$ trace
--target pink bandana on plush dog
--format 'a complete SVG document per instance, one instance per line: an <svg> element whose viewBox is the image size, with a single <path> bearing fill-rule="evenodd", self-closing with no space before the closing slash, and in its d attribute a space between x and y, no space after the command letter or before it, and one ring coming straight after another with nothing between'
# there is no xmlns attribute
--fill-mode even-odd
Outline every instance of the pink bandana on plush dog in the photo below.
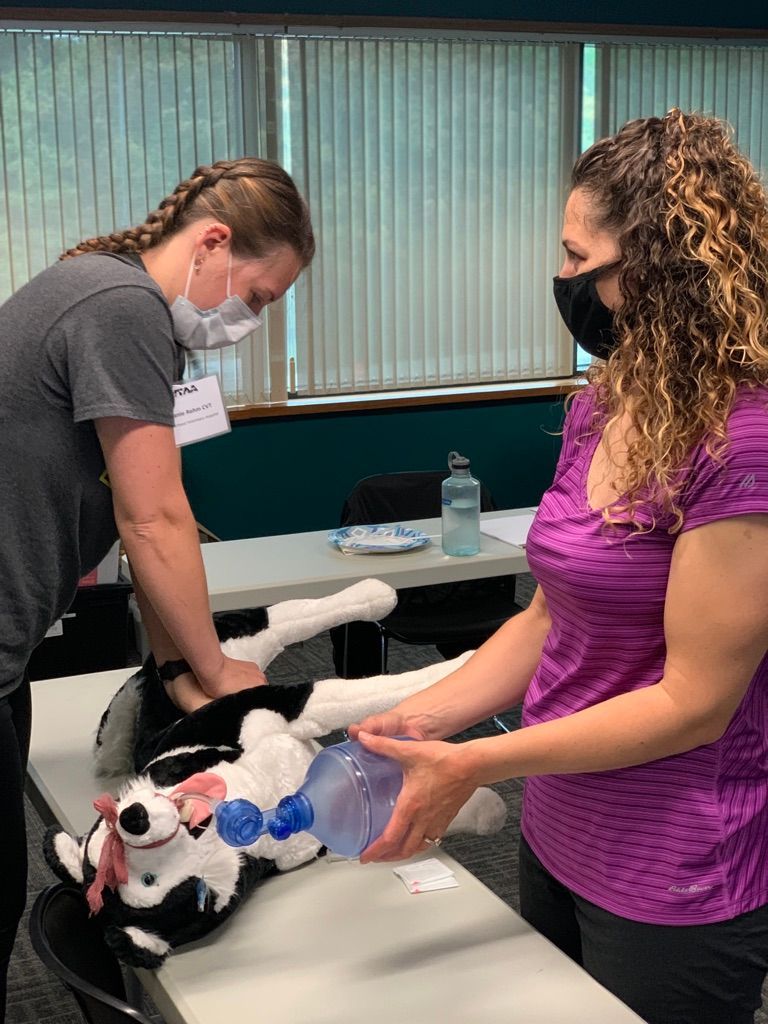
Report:
<svg viewBox="0 0 768 1024"><path fill-rule="evenodd" d="M94 801L94 808L103 816L108 830L101 850L95 878L85 894L92 915L98 913L103 907L103 890L105 886L115 890L118 884L127 884L128 876L123 840L115 828L118 816L117 805L111 794L103 794Z"/></svg>

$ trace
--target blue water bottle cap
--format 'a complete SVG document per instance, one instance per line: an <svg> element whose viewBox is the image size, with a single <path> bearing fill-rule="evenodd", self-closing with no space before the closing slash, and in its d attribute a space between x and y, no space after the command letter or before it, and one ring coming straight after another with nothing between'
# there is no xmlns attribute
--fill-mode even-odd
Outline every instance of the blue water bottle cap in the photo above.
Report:
<svg viewBox="0 0 768 1024"><path fill-rule="evenodd" d="M239 847L248 846L255 842L264 831L263 824L264 820L262 812L256 805L245 799L237 799L230 801L222 801L214 810L217 832L224 842L233 847Z"/></svg>

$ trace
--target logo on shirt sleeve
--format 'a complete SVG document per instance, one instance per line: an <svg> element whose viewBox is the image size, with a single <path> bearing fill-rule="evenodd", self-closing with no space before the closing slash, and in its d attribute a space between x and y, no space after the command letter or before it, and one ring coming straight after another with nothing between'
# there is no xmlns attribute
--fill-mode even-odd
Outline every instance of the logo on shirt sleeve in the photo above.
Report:
<svg viewBox="0 0 768 1024"><path fill-rule="evenodd" d="M695 894L709 891L713 888L713 884L702 884L695 883L688 885L673 885L669 886L667 891L674 894Z"/></svg>

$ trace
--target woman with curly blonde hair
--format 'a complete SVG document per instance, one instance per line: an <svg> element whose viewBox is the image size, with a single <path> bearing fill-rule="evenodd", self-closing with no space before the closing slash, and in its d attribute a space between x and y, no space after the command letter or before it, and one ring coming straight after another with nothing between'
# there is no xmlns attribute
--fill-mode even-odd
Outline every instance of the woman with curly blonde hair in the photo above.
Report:
<svg viewBox="0 0 768 1024"><path fill-rule="evenodd" d="M553 286L558 307L576 340L599 360L569 407L558 467L530 531L526 553L539 585L530 607L508 622L454 674L385 715L371 717L350 731L373 750L400 760L406 781L389 826L362 859L385 860L407 856L440 837L448 821L475 786L526 776L520 856L521 910L525 918L652 1024L750 1024L759 1005L768 962L768 202L757 175L718 120L673 112L632 122L586 151L575 164L564 220L565 263ZM458 745L438 741L522 700L523 729ZM426 742L398 745L394 735L410 735Z"/></svg>

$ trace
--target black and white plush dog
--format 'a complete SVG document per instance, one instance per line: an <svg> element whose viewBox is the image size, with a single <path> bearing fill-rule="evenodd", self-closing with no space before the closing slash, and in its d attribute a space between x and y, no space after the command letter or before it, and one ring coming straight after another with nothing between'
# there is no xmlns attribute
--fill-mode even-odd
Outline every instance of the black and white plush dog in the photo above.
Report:
<svg viewBox="0 0 768 1024"><path fill-rule="evenodd" d="M249 847L237 850L223 843L210 821L210 800L244 797L263 809L274 807L283 796L297 791L318 748L315 739L393 705L438 680L459 665L464 657L407 673L352 680L330 679L287 687L262 686L220 698L185 716L168 698L150 659L115 695L99 725L94 755L97 774L116 796L106 793L94 803L100 815L90 831L79 839L53 827L46 836L45 856L58 877L81 885L93 911L104 926L107 942L125 964L157 968L173 948L209 933L228 917L259 881L275 871L287 871L319 855L322 845L308 833L300 833L281 843L265 834ZM366 580L326 599L284 602L265 609L216 616L222 648L230 656L253 660L264 668L288 645L348 621L381 619L395 606L396 592L378 580ZM501 828L505 812L503 801L492 790L480 789L466 802L451 829L488 834Z"/></svg>

